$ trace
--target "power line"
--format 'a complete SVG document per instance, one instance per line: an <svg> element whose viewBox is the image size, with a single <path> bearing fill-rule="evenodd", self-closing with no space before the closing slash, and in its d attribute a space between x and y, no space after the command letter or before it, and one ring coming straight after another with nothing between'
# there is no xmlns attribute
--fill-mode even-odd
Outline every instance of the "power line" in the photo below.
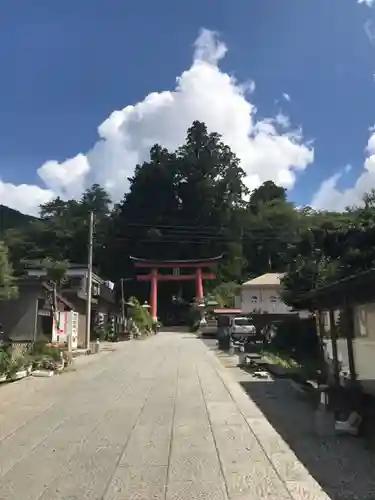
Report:
<svg viewBox="0 0 375 500"><path fill-rule="evenodd" d="M233 224L226 225L220 224L216 226L202 225L203 226L173 225L167 225L155 223L127 223L120 226L126 228L135 227L133 228L156 229L169 229L185 231L192 231L215 232L225 230L233 230ZM251 231L263 231L268 230L271 228L257 227L253 227Z"/></svg>
<svg viewBox="0 0 375 500"><path fill-rule="evenodd" d="M247 239L275 239L283 237L287 238L291 238L291 232L284 229L280 231L273 228L265 228L257 230L250 229L247 231L242 230L238 236L236 235L225 234L218 232L214 232L203 234L193 230L183 231L170 230L159 235L142 233L125 235L123 234L113 234L111 238L119 240L124 239L132 239L137 240L142 239L160 241L162 240L178 238L178 239L187 238L206 240L229 241L237 241Z"/></svg>
<svg viewBox="0 0 375 500"><path fill-rule="evenodd" d="M117 243L119 244L123 241L133 241L139 243L158 243L162 244L166 243L183 244L202 244L211 242L222 243L228 243L251 242L255 244L260 244L263 242L274 241L290 243L294 243L293 241L285 242L290 236L284 238L272 236L254 239L249 237L229 238L207 237L202 237L198 236L194 239L191 235L189 238L184 238L180 235L175 235L176 238L167 237L153 238L138 238L127 236L119 237L112 239L112 243Z"/></svg>

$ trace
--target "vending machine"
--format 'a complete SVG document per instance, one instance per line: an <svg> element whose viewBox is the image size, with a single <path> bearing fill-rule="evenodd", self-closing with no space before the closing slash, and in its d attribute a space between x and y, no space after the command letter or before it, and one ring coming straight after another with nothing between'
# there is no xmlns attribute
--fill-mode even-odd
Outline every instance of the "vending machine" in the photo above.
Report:
<svg viewBox="0 0 375 500"><path fill-rule="evenodd" d="M69 335L71 339L71 346L72 350L76 350L78 346L78 312L74 311L65 311L63 312L59 312L59 324L57 325L54 317L53 323L52 342L54 343L65 344L69 345Z"/></svg>

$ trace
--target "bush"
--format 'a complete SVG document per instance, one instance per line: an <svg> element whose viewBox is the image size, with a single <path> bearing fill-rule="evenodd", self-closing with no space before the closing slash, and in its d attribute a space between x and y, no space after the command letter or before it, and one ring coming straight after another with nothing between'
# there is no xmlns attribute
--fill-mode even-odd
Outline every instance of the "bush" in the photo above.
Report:
<svg viewBox="0 0 375 500"><path fill-rule="evenodd" d="M55 361L59 361L61 358L61 354L62 350L59 346L47 343L40 341L42 342L36 342L33 346L30 353L33 358L38 357L48 357Z"/></svg>
<svg viewBox="0 0 375 500"><path fill-rule="evenodd" d="M287 318L278 324L275 337L272 339L270 348L278 352L288 353L296 359L307 359L305 358L316 359L319 357L319 339L316 330L315 320L311 319Z"/></svg>
<svg viewBox="0 0 375 500"><path fill-rule="evenodd" d="M201 317L201 311L197 306L193 305L189 311L188 320L189 331L193 332L197 332L199 328Z"/></svg>
<svg viewBox="0 0 375 500"><path fill-rule="evenodd" d="M8 351L9 350L4 349L0 349L0 375L6 375L8 372L11 365L12 360L11 356Z"/></svg>
<svg viewBox="0 0 375 500"><path fill-rule="evenodd" d="M104 337L103 339L109 342L114 342L118 340L118 336L116 332L113 329L111 325L106 325L104 328Z"/></svg>
<svg viewBox="0 0 375 500"><path fill-rule="evenodd" d="M25 367L26 363L26 359L23 355L19 355L13 359L12 358L8 368L7 375L8 378L12 378L17 372L23 370Z"/></svg>
<svg viewBox="0 0 375 500"><path fill-rule="evenodd" d="M142 306L136 297L130 297L129 302L133 304L131 311L131 316L134 322L141 331L150 330L152 327L152 319L150 313L148 309Z"/></svg>

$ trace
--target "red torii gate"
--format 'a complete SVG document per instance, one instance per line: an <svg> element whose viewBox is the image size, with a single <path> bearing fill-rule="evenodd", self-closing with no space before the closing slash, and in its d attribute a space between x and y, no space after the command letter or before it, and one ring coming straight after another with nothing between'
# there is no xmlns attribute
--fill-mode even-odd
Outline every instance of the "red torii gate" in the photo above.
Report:
<svg viewBox="0 0 375 500"><path fill-rule="evenodd" d="M158 282L169 281L185 281L196 280L196 298L198 301L204 298L203 283L203 279L215 279L217 275L213 272L202 272L203 267L211 270L216 267L222 255L212 258L192 260L152 260L133 257L130 257L137 269L150 269L150 274L137 274L137 281L151 281L151 287L150 296L151 314L153 321L157 321L157 298ZM173 269L172 274L159 274L158 269ZM188 274L180 274L180 269L189 269L194 270L194 273Z"/></svg>

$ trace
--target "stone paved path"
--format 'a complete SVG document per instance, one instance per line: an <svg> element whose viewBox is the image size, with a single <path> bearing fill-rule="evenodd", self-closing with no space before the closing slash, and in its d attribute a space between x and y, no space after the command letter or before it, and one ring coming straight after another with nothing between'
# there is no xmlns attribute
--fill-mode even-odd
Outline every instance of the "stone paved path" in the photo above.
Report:
<svg viewBox="0 0 375 500"><path fill-rule="evenodd" d="M78 361L76 371L49 379L30 379L0 387L0 500L202 500L312 499L321 500L328 498L254 404L205 345L193 335L180 333L160 333L155 338L116 345L116 352L104 353Z"/></svg>

